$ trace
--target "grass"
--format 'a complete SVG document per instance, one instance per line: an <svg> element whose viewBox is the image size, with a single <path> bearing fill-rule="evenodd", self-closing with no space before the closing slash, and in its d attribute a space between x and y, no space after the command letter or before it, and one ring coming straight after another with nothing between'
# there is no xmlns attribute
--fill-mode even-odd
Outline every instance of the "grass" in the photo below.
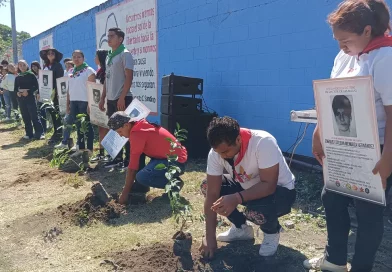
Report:
<svg viewBox="0 0 392 272"><path fill-rule="evenodd" d="M18 142L18 138L24 135L23 129L18 129L3 133L1 143L9 147L2 150L0 157L8 171L0 173L0 180L5 180L0 185L5 190L0 190L0 254L0 271L108 271L99 266L99 262L116 252L132 249L138 244L148 246L157 242L170 244L172 235L179 229L172 217L168 199L162 198L163 190L153 189L147 195L149 201L142 205L132 205L127 208L127 214L113 220L109 224L98 222L89 227L80 228L65 221L56 214L56 207L64 203L73 203L84 198L93 182L101 181L110 193L119 192L124 184L125 173L115 171L110 173L106 170L101 170L88 176L62 173L55 169L48 168L52 147L46 146L46 141ZM297 172L298 180L297 184L298 194L297 207L293 213L284 217L281 221L294 220L297 230L292 230L282 238L282 244L311 256L318 250L309 251L301 240L307 233L324 234L324 228L319 228L317 222L318 218L302 212L308 209L316 210L321 205L319 193L321 188L318 174ZM195 160L188 163L186 172L182 177L185 183L183 190L184 196L192 203L194 219L193 223L188 225L186 230L192 232L195 246L199 245L204 234L205 223L202 219L203 211L203 197L198 189L205 176L205 160ZM54 243L44 243L42 233L56 226L61 226L63 232ZM217 232L227 229L228 223L227 219L220 219ZM13 183L18 174L27 174L23 183ZM14 160L23 162L20 167L7 160L11 155ZM11 128L16 124L0 124L0 129ZM310 206L309 200L316 202ZM260 243L260 238L256 238L256 243Z"/></svg>

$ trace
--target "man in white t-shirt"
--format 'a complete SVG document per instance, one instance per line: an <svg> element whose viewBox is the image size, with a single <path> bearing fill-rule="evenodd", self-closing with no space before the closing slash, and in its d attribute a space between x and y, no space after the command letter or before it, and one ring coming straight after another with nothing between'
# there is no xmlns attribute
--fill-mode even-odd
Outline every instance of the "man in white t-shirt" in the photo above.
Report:
<svg viewBox="0 0 392 272"><path fill-rule="evenodd" d="M246 219L259 226L265 235L259 251L260 256L271 256L275 254L279 244L281 226L277 217L290 213L292 205L295 201L296 193L294 187L295 177L291 172L274 137L266 131L240 128L237 121L229 117L216 118L211 122L207 131L207 138L212 148L208 156L207 171L207 178L201 185L202 192L206 197L204 207L206 218L206 234L200 249L203 255L208 258L212 258L217 247L217 240L225 242L253 239L254 235L253 228L246 223ZM227 217L233 224L229 230L216 236L216 224L217 214ZM243 214L236 209L239 204L245 205L246 209ZM224 174L225 169L228 174Z"/></svg>

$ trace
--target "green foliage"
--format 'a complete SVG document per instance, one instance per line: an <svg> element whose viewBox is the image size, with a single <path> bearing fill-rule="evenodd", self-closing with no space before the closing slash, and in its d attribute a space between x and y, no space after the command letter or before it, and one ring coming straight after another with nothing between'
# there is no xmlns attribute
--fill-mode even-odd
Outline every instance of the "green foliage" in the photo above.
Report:
<svg viewBox="0 0 392 272"><path fill-rule="evenodd" d="M154 168L157 170L166 170L165 176L168 181L165 190L169 197L172 210L175 220L177 224L181 224L180 231L182 231L188 221L193 222L192 211L192 206L185 198L180 195L180 181L174 176L181 173L181 169L174 163L178 160L178 155L175 154L175 150L181 148L180 142L186 139L187 130L181 129L179 124L177 122L177 128L174 134L177 140L176 142L170 138L165 139L170 142L170 150L168 155L167 153L167 158L168 162L167 166L164 164L159 164Z"/></svg>
<svg viewBox="0 0 392 272"><path fill-rule="evenodd" d="M0 57L3 58L9 48L12 48L12 29L8 26L1 24L0 25ZM31 38L31 36L28 32L20 31L22 32L17 32L17 38L18 50L21 50L22 44L24 40ZM1 0L0 1L0 7L4 6L4 4L9 1Z"/></svg>

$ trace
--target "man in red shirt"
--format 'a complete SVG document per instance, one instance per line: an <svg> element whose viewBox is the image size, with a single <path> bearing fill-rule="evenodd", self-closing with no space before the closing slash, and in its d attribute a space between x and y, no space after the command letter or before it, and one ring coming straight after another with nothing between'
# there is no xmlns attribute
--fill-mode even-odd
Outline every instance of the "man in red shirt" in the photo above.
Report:
<svg viewBox="0 0 392 272"><path fill-rule="evenodd" d="M154 168L159 164L168 164L167 155L172 153L169 151L172 149L168 138L177 142L178 147L174 149L174 154L178 156L178 160L174 164L180 168L183 174L187 157L187 151L170 132L158 125L150 123L144 119L135 122L131 122L131 117L122 111L114 113L109 119L108 124L109 128L116 131L119 135L129 139L131 150L130 160L124 188L119 199L119 204L126 204L133 185L135 180L142 185L152 187L164 189L168 181L165 176L166 169L160 170ZM150 161L145 167L138 171L140 165L139 161L144 155L150 157ZM179 172L174 177L179 179Z"/></svg>

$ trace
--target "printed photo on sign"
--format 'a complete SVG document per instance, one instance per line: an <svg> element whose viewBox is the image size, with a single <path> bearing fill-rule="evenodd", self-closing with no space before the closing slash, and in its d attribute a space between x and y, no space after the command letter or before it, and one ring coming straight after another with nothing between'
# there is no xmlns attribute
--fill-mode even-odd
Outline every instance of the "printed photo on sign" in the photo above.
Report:
<svg viewBox="0 0 392 272"><path fill-rule="evenodd" d="M321 139L325 155L323 162L323 171L325 186L327 190L381 205L385 205L385 194L380 175L374 175L372 171L381 156L375 105L372 76L336 79L320 80L313 81L317 113L317 117Z"/></svg>
<svg viewBox="0 0 392 272"><path fill-rule="evenodd" d="M353 102L353 95L331 95L331 103L333 114L334 126L334 130L335 136L352 137L357 137L356 127L355 116L353 108L354 103Z"/></svg>
<svg viewBox="0 0 392 272"><path fill-rule="evenodd" d="M56 80L57 86L57 91L59 102L59 108L61 116L66 114L66 107L68 88L68 77L61 77Z"/></svg>
<svg viewBox="0 0 392 272"><path fill-rule="evenodd" d="M117 156L128 140L128 138L123 137L119 135L116 131L112 130L109 130L109 131L102 141L101 144L108 153L113 159Z"/></svg>
<svg viewBox="0 0 392 272"><path fill-rule="evenodd" d="M39 70L39 86L40 102L47 102L52 100L53 84L53 72L49 70Z"/></svg>
<svg viewBox="0 0 392 272"><path fill-rule="evenodd" d="M147 117L150 113L151 112L149 108L148 108L141 102L136 98L134 98L132 102L127 108L125 111L131 118L131 121L139 121L139 120L147 118Z"/></svg>
<svg viewBox="0 0 392 272"><path fill-rule="evenodd" d="M105 111L101 111L99 108L100 98L101 100L101 95L103 91L103 85L98 83L88 82L87 84L88 100L88 104L90 112L90 121L91 123L101 127L107 128L108 118ZM104 108L107 108L106 103L105 104Z"/></svg>
<svg viewBox="0 0 392 272"><path fill-rule="evenodd" d="M157 13L156 0L133 0L131 1L124 1L118 5L111 7L96 14L96 39L97 49L110 49L107 36L109 28L117 27L121 29L125 32L124 45L132 55L134 60L133 82L131 88L134 98L136 98L149 108L153 115L158 115L158 91L157 87L158 81L157 51L158 53L157 34ZM110 77L109 72L106 76Z"/></svg>

